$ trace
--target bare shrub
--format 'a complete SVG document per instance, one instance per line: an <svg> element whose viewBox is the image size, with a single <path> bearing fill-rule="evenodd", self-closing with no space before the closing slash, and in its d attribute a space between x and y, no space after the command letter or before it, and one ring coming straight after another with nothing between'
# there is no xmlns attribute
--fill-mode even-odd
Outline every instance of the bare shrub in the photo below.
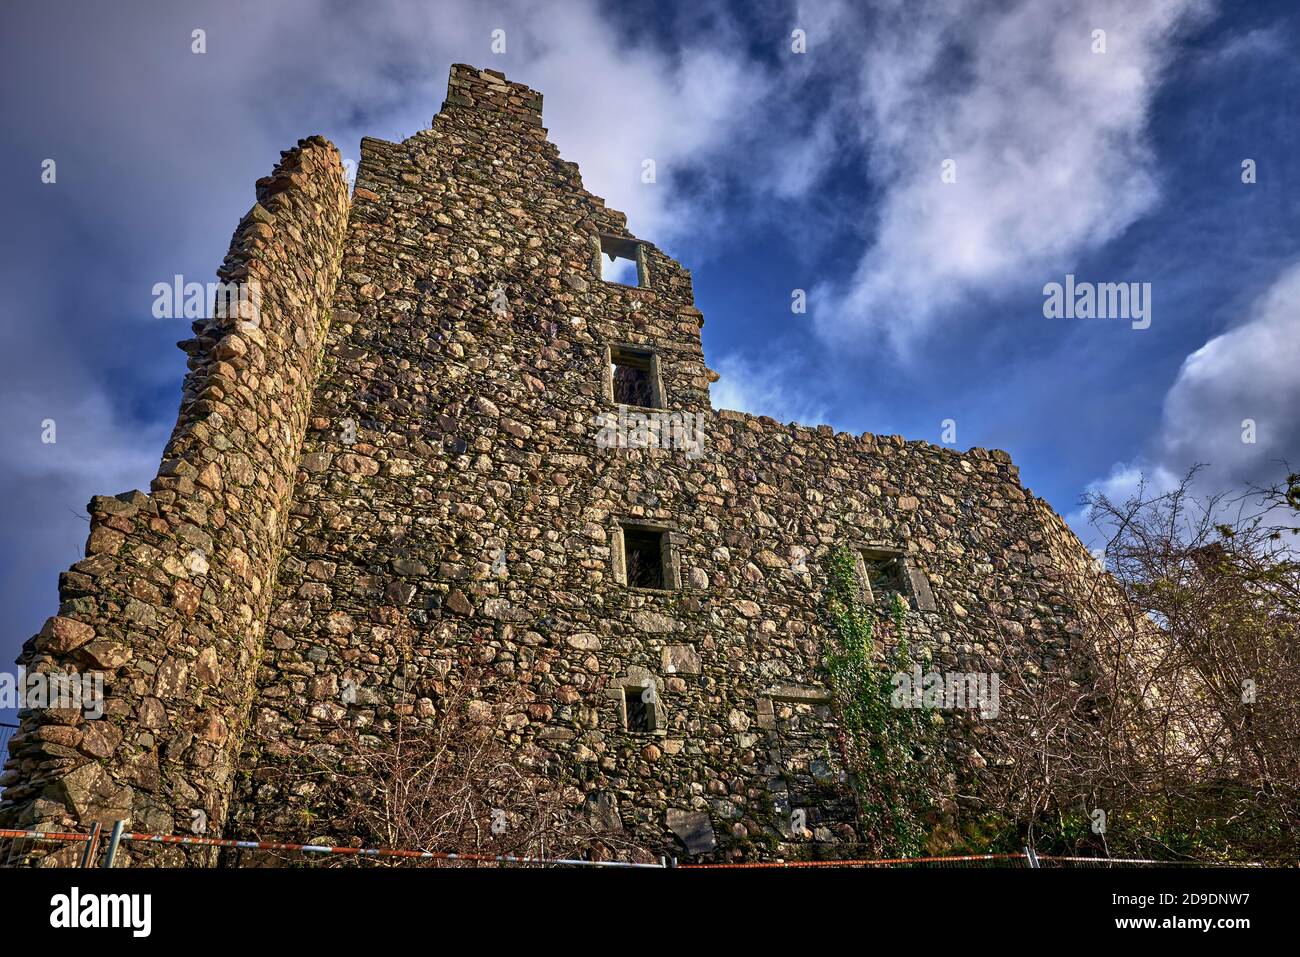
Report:
<svg viewBox="0 0 1300 957"><path fill-rule="evenodd" d="M1073 600L1072 640L1049 668L1003 675L1001 718L977 728L989 763L967 804L991 813L1022 838L1057 849L1215 859L1253 858L1295 862L1300 809L1300 567L1295 560L1297 476L1274 488L1205 498L1194 495L1195 469L1173 491L1151 495L1145 488L1123 504L1095 494L1089 501L1093 522L1108 533L1104 571L1082 566L1068 571L1061 587Z"/></svg>
<svg viewBox="0 0 1300 957"><path fill-rule="evenodd" d="M259 744L272 759L257 770L262 784L278 787L282 793L311 794L310 811L305 807L295 815L304 834L327 823L327 833L310 840L354 846L414 849L470 855L470 860L430 860L332 855L323 860L332 866L362 863L378 866L490 866L492 862L473 857L578 858L592 860L658 860L632 844L607 796L585 794L566 775L565 770L536 747L507 742L509 717L522 711L519 689L507 690L490 701L475 697L483 676L463 661L466 671L441 695L436 715L421 719L409 716L391 719L384 728L360 727L345 717L330 727L319 743L291 745L264 733ZM293 857L258 853L268 863L284 863ZM238 864L259 863L246 855Z"/></svg>

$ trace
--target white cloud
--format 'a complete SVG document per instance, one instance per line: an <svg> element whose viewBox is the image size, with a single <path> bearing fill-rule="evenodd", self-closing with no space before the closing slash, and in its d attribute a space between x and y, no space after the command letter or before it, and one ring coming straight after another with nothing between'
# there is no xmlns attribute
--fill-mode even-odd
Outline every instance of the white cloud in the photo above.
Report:
<svg viewBox="0 0 1300 957"><path fill-rule="evenodd" d="M457 61L499 71L544 93L544 123L566 159L579 163L586 187L629 216L630 227L653 242L690 233L698 224L676 212L674 175L689 165L707 170L722 150L731 155L751 105L766 98L773 79L747 51L744 39L724 24L650 43L593 0L570 0L550 8L522 0L486 5L470 0L383 0L363 7L320 0L232 0L203 14L209 52L199 57L188 52L194 14L179 4L159 4L126 20L94 3L76 18L85 25L61 40L60 55L106 80L87 96L81 73L51 79L77 121L58 115L37 119L56 142L79 145L67 132L87 123L99 138L123 145L102 161L132 165L213 137L213 114L221 117L216 148L188 152L187 162L165 171L153 187L192 199L196 183L227 182L233 164L254 170L241 195L252 197L252 179L264 174L296 137L320 132L334 140L345 157L356 158L361 135L400 141L428 127L445 95L449 65ZM656 160L658 182L641 183L642 161ZM222 196L217 213L234 222L242 212ZM506 53L492 50L492 31L505 30ZM42 57L31 52L34 70Z"/></svg>
<svg viewBox="0 0 1300 957"><path fill-rule="evenodd" d="M1213 338L1186 358L1164 399L1162 419L1147 454L1115 466L1110 475L1089 484L1088 492L1101 492L1120 503L1136 492L1141 481L1146 480L1148 493L1169 491L1193 466L1205 466L1196 477L1195 488L1205 495L1272 484L1284 478L1282 462L1289 460L1292 470L1300 466L1300 421L1294 413L1300 401L1300 261L1290 264L1253 304L1246 319L1236 327ZM1068 517L1072 525L1082 533L1086 517L1081 509Z"/></svg>
<svg viewBox="0 0 1300 957"><path fill-rule="evenodd" d="M70 388L39 397L30 393L11 394L8 388L0 388L12 432L0 450L0 470L8 476L80 489L84 494L77 507L84 506L92 495L114 494L136 488L146 490L156 471L171 428L160 422L141 427L129 424L103 393L93 386L88 393ZM44 422L52 422L54 442L43 442Z"/></svg>
<svg viewBox="0 0 1300 957"><path fill-rule="evenodd" d="M1088 493L1102 494L1113 501L1122 503L1134 497L1144 488L1147 494L1162 494L1176 487L1179 476L1175 476L1162 466L1153 463L1116 463L1106 478L1088 484Z"/></svg>
<svg viewBox="0 0 1300 957"><path fill-rule="evenodd" d="M813 396L791 383L808 382L807 377L788 364L777 362L755 363L736 355L727 355L712 364L721 378L711 386L711 400L715 409L728 409L758 415L765 415L782 422L795 422L805 425L815 425L827 419L826 407Z"/></svg>
<svg viewBox="0 0 1300 957"><path fill-rule="evenodd" d="M1235 61L1253 65L1266 58L1286 55L1289 49L1287 39L1281 28L1273 26L1256 28L1231 35L1217 47L1204 52L1199 59L1198 65L1203 70L1216 70Z"/></svg>
<svg viewBox="0 0 1300 957"><path fill-rule="evenodd" d="M138 488L147 491L155 473L171 426L159 422L141 427L127 421L119 409L86 377L71 376L44 395L12 389L8 383L0 383L0 404L5 410L5 433L0 444L0 494L4 501L0 546L0 607L4 607L7 625L2 656L11 661L18 648L58 606L58 574L81 558L89 527L85 507L93 495L109 495ZM53 420L55 443L41 442L47 419Z"/></svg>
<svg viewBox="0 0 1300 957"><path fill-rule="evenodd" d="M1162 465L1144 460L1138 460L1130 463L1120 462L1114 464L1110 473L1104 478L1092 481L1086 486L1085 497L1103 495L1112 502L1121 505L1136 498L1162 495L1176 488L1181 475L1175 475ZM1081 503L1077 508L1065 515L1065 519L1085 543L1091 546L1097 544L1098 530L1093 527L1089 517L1090 507Z"/></svg>
<svg viewBox="0 0 1300 957"><path fill-rule="evenodd" d="M1277 460L1300 453L1300 422L1294 412L1300 405L1300 262L1292 263L1254 304L1246 322L1212 339L1186 358L1165 400L1158 451L1162 461L1178 466L1201 462L1209 463L1218 481L1235 483L1264 481ZM1254 423L1254 442L1243 442L1247 419Z"/></svg>
<svg viewBox="0 0 1300 957"><path fill-rule="evenodd" d="M579 163L585 187L628 215L629 228L641 238L663 245L699 230L700 209L681 214L673 176L686 166L707 167L717 152L730 150L750 103L764 96L768 80L758 67L722 42L703 47L687 47L672 57L643 48L624 49L606 20L592 7L582 3L569 11L572 18L554 29L556 42L546 57L511 70L507 75L544 92L544 121L565 158ZM643 161L655 162L655 183L642 182Z"/></svg>
<svg viewBox="0 0 1300 957"><path fill-rule="evenodd" d="M818 311L818 331L839 346L874 340L879 333L903 353L939 319L952 319L971 291L995 291L1020 282L1040 287L1081 255L1115 237L1154 204L1158 194L1146 130L1151 104L1177 28L1206 7L1200 0L1166 0L1141 4L1112 0L1081 4L1069 0L1037 1L978 8L891 6L866 42L859 98L868 118L863 130L875 177L885 186L877 232L850 281L824 291L835 305ZM1106 30L1106 53L1091 52L1093 29ZM956 160L956 183L942 182L941 163Z"/></svg>
<svg viewBox="0 0 1300 957"><path fill-rule="evenodd" d="M445 92L448 66L455 61L501 71L512 81L525 83L544 95L543 122L565 159L579 164L585 187L628 216L630 229L643 238L660 244L698 231L700 211L679 215L674 175L688 165L707 169L719 151L731 151L751 104L765 98L771 82L764 68L746 53L744 40L720 23L696 39L686 32L661 47L621 28L622 22L593 0L571 0L551 8L519 0L489 6L469 0L385 0L381 11L338 12L322 0L293 0L259 9L258 16L277 20L260 30L244 55L250 70L230 72L231 80L259 112L266 111L265 88L311 94L293 105L299 116L322 116L321 101L339 104L327 116L332 123L347 116L347 140L331 129L345 155L352 155L361 134L401 140L427 127ZM301 89L294 77L320 75L322 61L332 66L320 79L331 96ZM493 30L505 31L506 53L498 56L490 48ZM311 41L286 49L280 36L302 32ZM653 158L658 181L642 183L642 163Z"/></svg>

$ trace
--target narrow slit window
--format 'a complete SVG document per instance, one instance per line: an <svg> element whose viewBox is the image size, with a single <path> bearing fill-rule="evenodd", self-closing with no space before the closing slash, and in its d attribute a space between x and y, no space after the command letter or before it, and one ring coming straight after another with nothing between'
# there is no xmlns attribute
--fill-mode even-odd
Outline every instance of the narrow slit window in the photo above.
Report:
<svg viewBox="0 0 1300 957"><path fill-rule="evenodd" d="M661 408L654 357L652 352L620 348L611 349L613 398L616 404L652 408Z"/></svg>
<svg viewBox="0 0 1300 957"><path fill-rule="evenodd" d="M644 286L639 242L619 237L601 235L600 240L600 250L599 255L601 280L630 287L639 287Z"/></svg>
<svg viewBox="0 0 1300 957"><path fill-rule="evenodd" d="M657 589L664 589L666 580L664 564L663 532L625 527L623 531L624 557L627 586Z"/></svg>
<svg viewBox="0 0 1300 957"><path fill-rule="evenodd" d="M650 733L654 728L652 706L647 699L646 688L634 687L624 687L625 701L626 731L636 733Z"/></svg>

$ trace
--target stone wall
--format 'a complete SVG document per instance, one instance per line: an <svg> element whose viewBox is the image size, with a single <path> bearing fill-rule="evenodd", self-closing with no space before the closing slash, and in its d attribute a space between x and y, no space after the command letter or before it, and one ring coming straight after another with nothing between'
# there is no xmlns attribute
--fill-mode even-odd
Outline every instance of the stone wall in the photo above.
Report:
<svg viewBox="0 0 1300 957"><path fill-rule="evenodd" d="M219 309L216 317L194 323L195 338L180 344L190 356L180 412L151 491L92 499L86 558L60 577L60 610L25 647L19 662L30 671L102 671L105 676L104 716L90 721L78 709L26 711L10 746L0 818L8 826L61 829L126 818L133 828L158 832L221 832L227 809L293 491L293 483L339 267L339 248L350 202L339 155L327 141L315 136L286 151L272 175L257 182L257 202L240 222L218 277L253 291L246 311Z"/></svg>
<svg viewBox="0 0 1300 957"><path fill-rule="evenodd" d="M265 747L246 754L235 814L239 832L286 838L313 820L313 838L347 838L330 830L331 810L311 784L285 788L276 765L354 721L380 735L402 716L430 720L466 654L494 678L481 695L521 689L525 702L505 721L510 742L548 752L599 809L612 809L643 846L672 854L765 856L855 840L822 671L821 597L827 556L839 544L887 547L907 555L912 632L943 662L1004 651L1008 668L1048 659L1070 616L1044 522L1050 511L1023 489L1007 454L976 449L962 453L896 437L852 436L712 409L690 274L652 245L629 235L624 218L584 189L575 166L562 160L540 125L540 96L491 72L456 66L446 102L430 128L397 145L365 139L323 375L316 393L260 672L256 720ZM655 351L666 409L704 416L703 452L600 447L601 416L617 414L608 379L609 348L631 345ZM623 523L661 528L677 588L658 591L628 587L619 577ZM636 250L647 284L632 288L602 281L594 257L602 234ZM656 728L639 734L625 730L622 688L657 687ZM789 810L805 809L810 834L789 834Z"/></svg>
<svg viewBox="0 0 1300 957"><path fill-rule="evenodd" d="M689 271L629 231L546 138L539 94L492 72L457 64L433 125L399 144L365 138L350 210L336 152L315 138L288 154L241 225L224 273L261 278L265 291L260 329L232 332L229 320L199 324L180 421L151 494L94 500L88 557L63 577L61 611L23 653L29 668L101 667L110 673L109 717L97 723L48 712L24 717L1 810L5 823L77 825L128 815L136 828L190 831L196 809L227 836L349 841L326 791L293 773L294 758L351 725L382 738L401 720L435 721L449 688L473 672L481 701L517 700L501 731L512 747L540 754L576 787L575 811L595 813L650 851L713 858L852 852L856 836L823 671L822 597L829 554L840 545L893 550L901 557L911 633L945 667L999 655L1007 669L1039 667L1068 636L1072 614L1060 568L1087 557L1051 509L1023 489L1007 454L791 425L713 408ZM649 351L664 410L700 418L702 448L645 449L620 431L609 360L628 347ZM623 548L633 528L660 536L667 588L629 586ZM600 279L600 248L634 257L642 284L633 288ZM628 730L625 699L655 686L649 728ZM791 832L791 811L805 811L807 831Z"/></svg>

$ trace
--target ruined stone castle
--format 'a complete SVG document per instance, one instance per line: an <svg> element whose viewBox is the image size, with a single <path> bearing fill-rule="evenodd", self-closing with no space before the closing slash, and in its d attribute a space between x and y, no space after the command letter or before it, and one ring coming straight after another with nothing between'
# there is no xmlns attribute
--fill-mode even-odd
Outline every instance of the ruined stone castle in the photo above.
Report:
<svg viewBox="0 0 1300 957"><path fill-rule="evenodd" d="M546 138L539 93L492 72L457 64L433 125L399 144L364 138L352 195L337 150L318 136L300 141L256 187L257 201L239 223L218 277L259 287L256 317L229 312L195 322L178 421L150 490L93 499L86 556L61 576L59 612L23 648L26 670L104 673L104 716L95 720L74 709L26 710L4 774L0 824L60 830L126 818L134 830L187 834L200 810L214 835L293 841L330 835L329 820L301 823L310 794L259 783L254 734L307 745L344 720L377 727L438 712L423 677L447 678L464 648L521 701L501 729L511 747L539 748L572 773L591 805L653 852L704 860L771 855L792 839L830 845L855 840L848 799L836 796L835 721L822 668L825 559L840 545L858 550L866 587L905 598L910 629L940 661L1004 645L1008 670L1050 657L1071 616L1058 571L1085 553L1051 508L1023 488L1008 454L796 425L712 407L690 272L624 225ZM602 280L602 259L627 261L627 282ZM789 834L790 809L805 809L808 834Z"/></svg>

